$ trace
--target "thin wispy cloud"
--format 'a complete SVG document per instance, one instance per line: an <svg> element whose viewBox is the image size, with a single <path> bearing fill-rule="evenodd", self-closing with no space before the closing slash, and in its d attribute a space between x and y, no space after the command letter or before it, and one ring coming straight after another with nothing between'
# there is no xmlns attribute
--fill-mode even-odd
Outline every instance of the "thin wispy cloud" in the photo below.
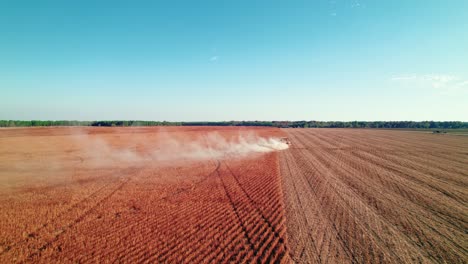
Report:
<svg viewBox="0 0 468 264"><path fill-rule="evenodd" d="M462 80L460 78L454 75L444 74L428 74L424 75L403 75L395 76L390 79L393 81L403 82L422 83L431 84L432 87L436 88L441 87L453 82Z"/></svg>
<svg viewBox="0 0 468 264"><path fill-rule="evenodd" d="M448 74L428 74L424 75L405 75L395 76L390 79L393 81L411 83L425 84L429 84L434 88L459 87L461 83L462 84L463 87L467 81L457 76Z"/></svg>
<svg viewBox="0 0 468 264"><path fill-rule="evenodd" d="M355 2L351 4L351 8L357 8L361 6L362 5L358 2Z"/></svg>
<svg viewBox="0 0 468 264"><path fill-rule="evenodd" d="M329 0L330 11L329 15L334 17L337 16L336 7L336 2L335 0L331 0L330 2Z"/></svg>
<svg viewBox="0 0 468 264"><path fill-rule="evenodd" d="M468 80L464 80L466 81L459 82L456 84L455 89L457 90L461 90L468 91Z"/></svg>
<svg viewBox="0 0 468 264"><path fill-rule="evenodd" d="M351 3L351 8L365 8L365 4L361 2L357 1L355 1Z"/></svg>
<svg viewBox="0 0 468 264"><path fill-rule="evenodd" d="M212 58L211 56L209 60L212 62L214 62L218 61L219 57L217 56L212 56Z"/></svg>
<svg viewBox="0 0 468 264"><path fill-rule="evenodd" d="M339 14L337 13L344 14L348 13L352 10L362 9L366 7L366 4L361 1L338 1L332 0L328 2L329 8L329 16L335 17Z"/></svg>

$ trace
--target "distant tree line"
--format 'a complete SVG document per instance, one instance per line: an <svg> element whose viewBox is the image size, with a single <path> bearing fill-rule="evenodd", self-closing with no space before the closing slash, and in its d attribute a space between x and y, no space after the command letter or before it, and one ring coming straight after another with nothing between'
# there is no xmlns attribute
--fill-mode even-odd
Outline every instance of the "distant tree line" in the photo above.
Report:
<svg viewBox="0 0 468 264"><path fill-rule="evenodd" d="M306 127L315 128L395 128L418 129L457 129L468 128L468 122L454 121L349 121L345 122L339 121L281 121L279 122L273 122L274 126L281 127L301 127L308 128Z"/></svg>
<svg viewBox="0 0 468 264"><path fill-rule="evenodd" d="M86 121L64 120L56 120L58 121L44 120L0 120L0 127L19 127L52 126L101 126L105 127L118 126L180 126L181 122L155 121L124 120L96 121Z"/></svg>
<svg viewBox="0 0 468 264"><path fill-rule="evenodd" d="M115 126L125 126L123 127L132 126L180 126L181 122L156 121L149 121L129 120L114 120L112 121L92 121L90 125L91 126L102 126L106 127Z"/></svg>
<svg viewBox="0 0 468 264"><path fill-rule="evenodd" d="M0 127L29 127L34 126L32 127L39 126L89 126L93 123L89 121L62 120L57 121L45 120L0 120Z"/></svg>
<svg viewBox="0 0 468 264"><path fill-rule="evenodd" d="M210 122L180 122L158 121L121 120L95 121L85 121L63 120L54 121L46 120L0 120L0 127L23 127L46 126L99 126L106 127L119 126L123 127L132 126L258 126L288 128L377 128L394 128L417 129L464 129L468 128L468 122L454 121L349 121L345 122L339 121L232 121Z"/></svg>
<svg viewBox="0 0 468 264"><path fill-rule="evenodd" d="M220 122L182 122L183 127L184 126L266 126L273 127L275 126L274 121L222 121Z"/></svg>

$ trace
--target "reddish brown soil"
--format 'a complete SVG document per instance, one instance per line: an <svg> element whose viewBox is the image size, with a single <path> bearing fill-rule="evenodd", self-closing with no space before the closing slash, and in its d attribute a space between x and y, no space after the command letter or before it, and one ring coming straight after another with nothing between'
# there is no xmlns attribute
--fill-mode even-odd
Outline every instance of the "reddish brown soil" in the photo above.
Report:
<svg viewBox="0 0 468 264"><path fill-rule="evenodd" d="M280 159L285 200L289 247L292 259L299 263L436 263L466 263L468 259L468 137L413 132L373 130L328 129L286 129L288 136L292 143L290 149L280 152Z"/></svg>
<svg viewBox="0 0 468 264"><path fill-rule="evenodd" d="M157 127L153 128L32 128L0 130L0 263L21 262L164 262L171 263L230 262L250 262L347 263L351 262L386 263L439 262L464 263L468 258L467 213L468 137L399 131L328 129L269 129L225 127ZM184 147L195 141L203 142L214 130L223 138L234 141L239 133L250 132L263 136L288 136L292 144L288 150L263 154L196 159L189 157L173 160ZM169 147L168 160L150 155L156 150ZM178 144L164 144L174 141Z"/></svg>
<svg viewBox="0 0 468 264"><path fill-rule="evenodd" d="M185 144L215 129L223 138L235 138L242 131L251 131L262 136L282 136L279 129L191 127L149 128L40 128L0 129L0 263L21 262L104 262L197 263L209 261L218 262L288 262L289 256L285 240L286 232L277 153L257 154L239 158L171 161L151 161L151 152L161 146L161 141L169 136ZM145 159L135 158L128 150Z"/></svg>

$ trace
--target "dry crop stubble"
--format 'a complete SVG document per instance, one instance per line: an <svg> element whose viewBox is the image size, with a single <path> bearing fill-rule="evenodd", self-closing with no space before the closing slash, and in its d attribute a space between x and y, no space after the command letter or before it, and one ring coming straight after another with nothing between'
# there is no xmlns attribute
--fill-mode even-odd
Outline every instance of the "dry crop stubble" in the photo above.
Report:
<svg viewBox="0 0 468 264"><path fill-rule="evenodd" d="M0 155L2 155L0 176L2 197L0 223L2 228L0 262L98 262L108 261L131 262L202 262L206 261L225 262L287 262L289 257L285 234L283 200L280 185L278 155L273 151L278 142L270 139L281 137L283 133L279 129L194 127L166 128L81 128L77 130L66 128L0 130ZM45 165L53 161L59 165L48 172Z"/></svg>
<svg viewBox="0 0 468 264"><path fill-rule="evenodd" d="M466 244L467 216L467 171L468 137L399 131L335 129L286 129L219 127L169 127L165 128L79 128L9 129L0 131L1 234L0 239L0 261L5 262L94 262L99 261L142 262L279 262L320 263L379 262L390 263L413 262L464 262L467 258ZM278 152L275 139L287 136L292 143L289 149Z"/></svg>
<svg viewBox="0 0 468 264"><path fill-rule="evenodd" d="M289 243L293 260L305 263L338 262L441 262L458 263L466 261L468 255L466 250L467 210L466 206L467 190L468 138L459 136L441 136L423 133L396 131L339 129L287 129L287 133L292 143L291 148L280 153Z"/></svg>

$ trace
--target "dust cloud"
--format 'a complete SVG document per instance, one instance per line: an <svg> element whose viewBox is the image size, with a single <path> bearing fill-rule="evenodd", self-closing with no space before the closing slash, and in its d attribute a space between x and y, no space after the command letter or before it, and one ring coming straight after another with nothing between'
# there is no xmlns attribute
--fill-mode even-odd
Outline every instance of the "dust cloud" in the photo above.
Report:
<svg viewBox="0 0 468 264"><path fill-rule="evenodd" d="M199 138L186 142L173 138L167 136L162 139L160 149L156 150L152 153L152 157L156 160L164 161L167 160L196 160L217 159L243 157L256 153L265 153L287 149L288 145L279 138L271 137L266 138L251 134L240 134L236 137L232 138L226 138L215 132L211 132Z"/></svg>
<svg viewBox="0 0 468 264"><path fill-rule="evenodd" d="M147 142L140 143L130 142L124 146L117 146L104 139L97 136L79 135L74 137L74 142L80 146L81 158L89 165L96 167L123 165L141 165L142 163L155 162L188 161L198 161L214 159L241 158L254 154L265 153L287 149L289 146L279 138L273 137L262 137L252 133L240 133L237 136L225 137L216 132L208 132L192 138L172 136L171 133L158 133L155 139L145 139ZM135 145L144 145L145 151L139 151Z"/></svg>
<svg viewBox="0 0 468 264"><path fill-rule="evenodd" d="M13 186L28 186L34 183L39 186L60 185L64 186L75 178L83 177L90 171L97 169L108 170L151 166L155 167L178 164L182 165L192 162L215 160L245 158L255 155L286 149L288 145L281 138L260 136L254 132L247 131L231 132L188 131L176 132L172 130L161 129L153 133L142 133L137 129L128 129L120 133L90 133L90 129L82 128L58 129L58 135L51 136L12 137L3 139L0 151L3 155L0 161L0 187L10 190Z"/></svg>

